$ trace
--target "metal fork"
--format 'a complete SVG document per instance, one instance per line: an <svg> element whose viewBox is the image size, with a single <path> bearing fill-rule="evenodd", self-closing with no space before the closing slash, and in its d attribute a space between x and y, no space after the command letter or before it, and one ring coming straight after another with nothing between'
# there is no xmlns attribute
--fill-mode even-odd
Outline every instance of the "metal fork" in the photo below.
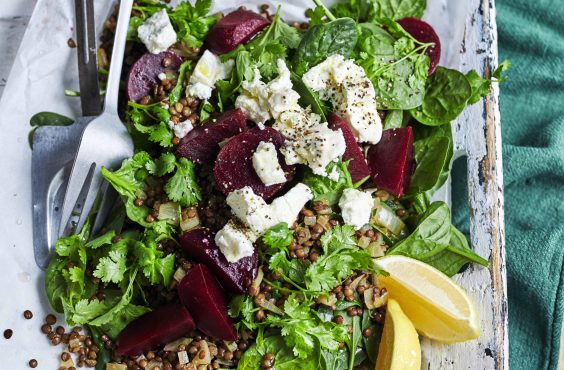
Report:
<svg viewBox="0 0 564 370"><path fill-rule="evenodd" d="M63 237L81 228L99 194L103 197L108 184L104 182L100 171L103 166L111 170L118 168L123 160L133 155L134 147L132 139L128 132L126 127L121 121L118 114L118 99L122 66L127 32L133 0L121 0L120 5L104 104L104 110L101 115L89 123L82 135L69 179L62 209L60 233ZM101 215L106 214L112 203L106 199L102 201L96 222L98 225Z"/></svg>

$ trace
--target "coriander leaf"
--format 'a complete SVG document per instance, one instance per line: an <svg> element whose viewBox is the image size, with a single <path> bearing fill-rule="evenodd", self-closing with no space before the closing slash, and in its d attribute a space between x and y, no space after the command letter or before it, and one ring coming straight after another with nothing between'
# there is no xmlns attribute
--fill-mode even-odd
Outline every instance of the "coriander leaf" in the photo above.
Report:
<svg viewBox="0 0 564 370"><path fill-rule="evenodd" d="M358 34L356 23L353 19L347 18L341 18L324 24L320 24L312 27L305 33L294 55L293 61L294 71L297 75L301 76L308 70L331 55L336 54L340 54L346 57L350 56L357 42Z"/></svg>
<svg viewBox="0 0 564 370"><path fill-rule="evenodd" d="M116 318L116 317L123 308L129 304L133 296L133 288L135 280L137 273L137 269L131 271L129 275L129 282L123 293L117 302L110 307L109 306L107 311L93 320L89 322L90 325L95 326L100 326L105 325L109 323Z"/></svg>
<svg viewBox="0 0 564 370"><path fill-rule="evenodd" d="M248 329L253 330L257 328L258 326L255 319L255 312L259 309L254 307L253 300L251 296L245 295L240 295L235 297L230 301L229 306L228 312L229 316L235 319L240 318L239 323L235 325L241 324Z"/></svg>
<svg viewBox="0 0 564 370"><path fill-rule="evenodd" d="M75 267L68 268L70 281L78 284L81 286L85 285L84 284L84 277L85 273L83 269L80 268L75 266Z"/></svg>
<svg viewBox="0 0 564 370"><path fill-rule="evenodd" d="M262 238L263 242L274 251L285 251L287 247L291 244L294 239L292 231L289 228L286 222L282 222L268 229L265 233Z"/></svg>
<svg viewBox="0 0 564 370"><path fill-rule="evenodd" d="M332 322L324 322L312 314L307 302L300 303L295 294L291 294L286 300L284 304L284 316L268 315L265 321L267 325L280 328L284 341L288 347L292 348L295 355L302 359L307 358L311 353L317 344L326 349L332 351L338 350L340 342L344 341L347 336L347 330L343 325L339 325Z"/></svg>
<svg viewBox="0 0 564 370"><path fill-rule="evenodd" d="M173 134L165 122L159 122L158 124L147 126L140 124L135 123L134 126L137 131L144 134L148 134L148 140L152 142L158 143L161 147L167 148L172 147L172 142Z"/></svg>
<svg viewBox="0 0 564 370"><path fill-rule="evenodd" d="M282 277L295 285L302 284L305 278L305 273L308 267L306 262L298 259L288 258L286 252L282 251L272 255L269 261L269 267L272 271L276 271L280 273Z"/></svg>
<svg viewBox="0 0 564 370"><path fill-rule="evenodd" d="M76 303L74 308L74 312L72 316L72 321L77 324L85 324L106 312L107 308L105 302L97 299L87 300L89 299L83 299Z"/></svg>
<svg viewBox="0 0 564 370"><path fill-rule="evenodd" d="M343 162L341 159L337 162L331 162L327 167L326 172L329 173L336 171L339 175L337 181L331 180L329 177L316 175L308 168L305 173L303 182L312 190L315 201L322 201L331 206L337 204L341 196L344 189L354 187L348 168L348 162Z"/></svg>
<svg viewBox="0 0 564 370"><path fill-rule="evenodd" d="M421 106L410 110L411 115L418 121L423 124L431 126L438 126L446 124L452 121L462 112L472 95L472 88L465 75L456 70L444 68L439 66L427 81L423 102Z"/></svg>
<svg viewBox="0 0 564 370"><path fill-rule="evenodd" d="M123 253L118 251L113 250L109 252L107 257L101 257L96 268L93 274L96 277L100 278L103 282L107 283L112 282L117 284L123 280L125 271L127 270L126 261L126 257Z"/></svg>
<svg viewBox="0 0 564 370"><path fill-rule="evenodd" d="M504 59L498 66L494 71L492 74L492 78L496 80L498 82L504 82L507 78L507 76L503 77L502 78L502 73L507 71L511 66L511 62L507 59Z"/></svg>
<svg viewBox="0 0 564 370"><path fill-rule="evenodd" d="M309 20L309 27L325 23L326 14L324 8L320 6L316 6L315 8L311 9L312 8L307 9L305 14L306 16Z"/></svg>
<svg viewBox="0 0 564 370"><path fill-rule="evenodd" d="M85 244L85 247L91 249L97 249L105 245L111 244L113 238L115 237L116 233L114 230L111 230L106 233L90 241Z"/></svg>
<svg viewBox="0 0 564 370"><path fill-rule="evenodd" d="M508 60L504 60L492 74L492 80L482 78L478 73L474 70L469 71L466 75L466 77L471 86L472 90L472 94L468 101L468 105L476 103L483 97L487 96L489 92L492 82L496 82L500 83L506 80L506 77L502 77L502 72L506 71L511 65Z"/></svg>
<svg viewBox="0 0 564 370"><path fill-rule="evenodd" d="M275 354L274 361L277 370L293 370L297 369L306 370L315 370L319 368L314 355L303 359L295 357L292 350L285 342L283 338L279 335L273 335L257 341L243 353L243 357L239 361L237 369L241 370L256 369L260 368L263 357L268 353Z"/></svg>
<svg viewBox="0 0 564 370"><path fill-rule="evenodd" d="M176 171L173 176L169 179L164 188L166 193L171 200L176 202L185 207L194 205L202 199L200 189L196 181L196 175L194 169L194 164L190 161L183 157L181 157L176 164Z"/></svg>
<svg viewBox="0 0 564 370"><path fill-rule="evenodd" d="M165 286L169 285L172 278L175 258L174 254L170 254L164 257L163 258L164 253L156 249L156 242L150 242L148 243L137 243L134 252L137 258L137 264L145 276L152 285L161 284L161 283Z"/></svg>
<svg viewBox="0 0 564 370"><path fill-rule="evenodd" d="M153 161L147 162L146 167L149 172L150 173L156 176L161 177L174 171L175 167L176 158L174 154L170 152L163 152L159 158Z"/></svg>
<svg viewBox="0 0 564 370"><path fill-rule="evenodd" d="M374 267L373 262L368 250L359 248L357 242L355 235L355 230L349 225L337 226L327 231L321 236L320 240L323 251L322 255L307 268L305 275L305 282L308 290L321 293L326 292L336 287L343 279L352 274L353 270L361 270L374 271Z"/></svg>

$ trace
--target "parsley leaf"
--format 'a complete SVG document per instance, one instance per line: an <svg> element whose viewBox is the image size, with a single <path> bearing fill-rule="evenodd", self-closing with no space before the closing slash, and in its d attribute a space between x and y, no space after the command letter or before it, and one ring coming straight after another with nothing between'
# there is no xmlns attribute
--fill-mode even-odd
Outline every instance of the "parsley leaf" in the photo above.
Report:
<svg viewBox="0 0 564 370"><path fill-rule="evenodd" d="M334 205L338 203L344 189L355 187L352 181L351 176L348 170L348 162L343 162L340 158L338 162L331 162L327 167L326 172L329 173L336 171L339 175L337 181L331 180L329 177L316 175L308 168L306 171L303 182L312 190L315 201L323 201L329 205Z"/></svg>
<svg viewBox="0 0 564 370"><path fill-rule="evenodd" d="M192 206L202 199L200 189L196 181L196 177L194 169L194 164L186 158L182 157L176 162L176 171L166 184L164 189L169 198L183 206Z"/></svg>

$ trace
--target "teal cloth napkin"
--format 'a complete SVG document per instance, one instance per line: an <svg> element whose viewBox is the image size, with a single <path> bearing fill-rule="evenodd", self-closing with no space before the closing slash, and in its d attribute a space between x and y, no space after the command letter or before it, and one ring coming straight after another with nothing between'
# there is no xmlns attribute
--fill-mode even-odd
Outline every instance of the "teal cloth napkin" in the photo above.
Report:
<svg viewBox="0 0 564 370"><path fill-rule="evenodd" d="M512 68L507 72L508 80L501 85L501 120L502 124L507 264L508 272L510 369L537 370L557 368L561 329L564 307L564 43L564 0L497 0L500 61L506 58L512 62ZM468 233L468 210L464 198L467 194L463 173L466 169L463 161L453 165L453 200L458 200L453 206L453 221Z"/></svg>

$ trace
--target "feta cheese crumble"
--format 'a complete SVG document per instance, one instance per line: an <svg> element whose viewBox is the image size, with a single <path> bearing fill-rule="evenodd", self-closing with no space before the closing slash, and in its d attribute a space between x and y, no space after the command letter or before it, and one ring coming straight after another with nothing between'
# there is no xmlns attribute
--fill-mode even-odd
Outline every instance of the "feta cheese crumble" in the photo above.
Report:
<svg viewBox="0 0 564 370"><path fill-rule="evenodd" d="M278 160L277 150L273 143L261 141L252 157L253 166L257 174L263 183L267 186L278 184L286 182L286 178L284 172L281 167Z"/></svg>
<svg viewBox="0 0 564 370"><path fill-rule="evenodd" d="M375 90L371 81L367 76L363 68L355 64L353 60L346 59L341 55L336 54L331 56L305 73L302 79L306 86L319 93L321 99L330 101L337 112L342 114L351 126L358 141L374 144L379 143L382 133L382 123L377 111Z"/></svg>
<svg viewBox="0 0 564 370"><path fill-rule="evenodd" d="M237 262L239 259L253 255L254 251L253 243L257 240L258 236L249 229L239 224L233 220L231 220L215 235L215 242L229 263Z"/></svg>
<svg viewBox="0 0 564 370"><path fill-rule="evenodd" d="M374 200L370 193L350 188L344 190L339 202L339 207L341 208L343 221L347 224L353 226L357 230L361 229L365 224L369 223L374 202Z"/></svg>
<svg viewBox="0 0 564 370"><path fill-rule="evenodd" d="M229 262L235 262L242 258L253 254L253 243L269 228L284 221L290 226L296 221L300 211L308 201L313 200L313 195L308 186L302 183L298 183L284 195L277 198L269 205L248 186L231 192L226 199L234 214L244 225L239 224L233 220L229 221L215 236L216 243Z"/></svg>
<svg viewBox="0 0 564 370"><path fill-rule="evenodd" d="M185 120L185 121L177 123L173 121L169 121L168 125L171 130L173 130L175 136L181 139L182 138L188 134L194 127L190 121L191 120Z"/></svg>
<svg viewBox="0 0 564 370"><path fill-rule="evenodd" d="M298 93L292 89L291 74L284 61L280 58L277 62L278 77L268 83L264 83L261 79L260 71L256 68L253 81L244 81L242 85L242 93L236 98L235 107L243 110L247 117L255 122L259 127L264 128L264 123L271 118L277 119L283 112L293 109L300 108L298 102L300 97Z"/></svg>
<svg viewBox="0 0 564 370"><path fill-rule="evenodd" d="M230 60L223 63L216 55L207 50L206 49L196 65L193 72L190 77L186 92L186 96L194 97L203 100L208 100L211 96L213 90L217 81L227 78L230 74L234 65L234 61Z"/></svg>
<svg viewBox="0 0 564 370"><path fill-rule="evenodd" d="M164 9L150 16L137 30L139 39L143 42L151 54L158 54L166 50L177 41L177 35L171 23L168 15L165 9Z"/></svg>

